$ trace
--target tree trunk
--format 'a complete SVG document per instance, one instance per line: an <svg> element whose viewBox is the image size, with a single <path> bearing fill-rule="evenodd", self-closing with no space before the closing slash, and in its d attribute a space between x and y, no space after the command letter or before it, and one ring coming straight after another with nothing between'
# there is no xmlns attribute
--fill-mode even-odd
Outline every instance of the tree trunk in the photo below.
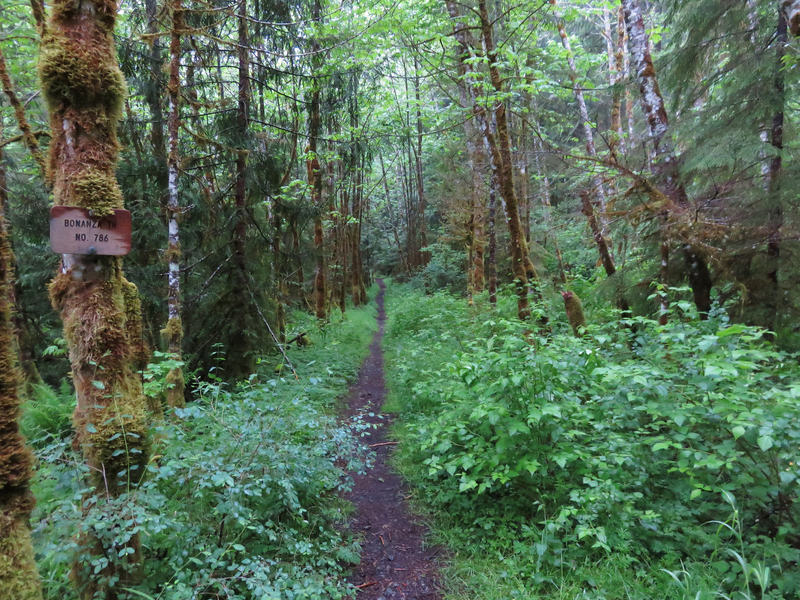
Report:
<svg viewBox="0 0 800 600"><path fill-rule="evenodd" d="M497 278L496 255L496 185L495 178L492 177L489 194L488 223L489 230L488 235L488 263L487 267L488 285L489 300L492 305L496 305L497 299Z"/></svg>
<svg viewBox="0 0 800 600"><path fill-rule="evenodd" d="M318 319L323 320L327 318L327 286L325 274L324 233L322 218L324 209L322 201L322 176L317 152L320 127L320 81L312 76L311 83L312 88L309 109L309 139L307 163L307 171L308 183L311 188L311 200L314 207L314 242L316 263L314 277L314 298L315 314ZM316 36L311 40L312 61L315 71L319 68L319 56L320 48ZM314 1L312 18L315 24L319 25L321 21L321 13L320 0Z"/></svg>
<svg viewBox="0 0 800 600"><path fill-rule="evenodd" d="M631 51L635 64L640 87L641 104L647 119L649 135L653 145L655 160L654 168L664 182L666 194L670 205L665 210L672 214L687 213L690 206L685 189L679 177L677 158L666 135L668 128L668 120L664 101L659 88L649 48L649 38L645 29L643 15L637 0L622 0ZM706 318L711 306L711 277L705 257L690 244L686 244L684 255L689 282L693 292L694 300L701 318ZM668 237L662 241L662 255L664 254L663 245L669 243L670 232L667 227L662 227L662 234ZM661 286L666 286L668 282L662 279ZM662 303L667 301L662 296Z"/></svg>
<svg viewBox="0 0 800 600"><path fill-rule="evenodd" d="M41 175L44 180L47 180L47 172L46 163L39 146L37 138L30 125L26 117L24 107L22 103L17 96L8 72L5 58L0 48L0 82L4 93L7 97L13 109L18 126L22 134L22 139L40 170Z"/></svg>
<svg viewBox="0 0 800 600"><path fill-rule="evenodd" d="M182 0L172 0L172 26L170 38L170 71L167 89L169 102L168 129L168 211L169 215L167 252L165 257L168 263L168 321L162 333L167 351L177 360L182 360L182 347L183 331L181 313L180 263L182 255L180 246L179 223L181 212L178 184L179 170L179 137L181 85L180 78L181 34L183 27L183 13ZM166 379L169 386L167 393L167 405L174 408L184 406L185 381L182 368L178 367L170 370Z"/></svg>
<svg viewBox="0 0 800 600"><path fill-rule="evenodd" d="M136 332L142 330L137 288L123 278L122 261L119 257L84 255L62 255L61 271L50 285L50 296L63 321L77 399L74 421L77 441L89 465L91 482L98 497L116 496L134 488L142 478L149 459L149 447L147 406L136 370ZM78 206L90 210L95 218L104 218L123 206L123 197L115 177L118 149L116 131L127 86L118 65L112 35L116 18L116 3L99 0L57 0L53 5L48 34L43 41L39 66L42 88L50 110L52 133L49 158L55 206ZM123 587L134 585L139 578L140 546L138 534L130 530L130 539L125 545L132 553L120 557L120 548L102 550L112 561L99 573L92 573L88 561L74 566L82 598L115 598L112 586ZM89 552L101 551L103 542L87 533L82 542ZM125 533L126 524L118 522L118 537Z"/></svg>
<svg viewBox="0 0 800 600"><path fill-rule="evenodd" d="M512 269L517 288L518 302L518 315L521 320L526 320L530 315L528 296L530 280L538 277L530 257L520 218L516 193L514 186L513 165L505 102L496 101L493 114L496 139L483 108L476 103L473 108L478 118L483 121L482 127L498 183L499 190L504 202L510 238ZM484 53L487 58L491 85L497 95L503 97L503 82L497 66L498 61L493 38L493 27L485 0L479 0L479 13ZM445 0L448 11L453 20L456 36L461 46L461 60L469 72L470 67L463 62L470 56L471 46L467 37L467 29L457 22L460 18L457 4L450 0ZM472 93L478 96L477 90Z"/></svg>
<svg viewBox="0 0 800 600"><path fill-rule="evenodd" d="M32 546L29 519L35 502L29 486L32 472L33 457L19 431L20 407L19 382L16 357L14 353L14 328L12 316L14 311L14 261L5 214L7 203L5 169L3 151L0 147L0 588L8 598L23 600L41 600L42 592Z"/></svg>
<svg viewBox="0 0 800 600"><path fill-rule="evenodd" d="M426 208L426 201L424 187L422 159L423 127L421 113L421 100L419 80L419 64L415 57L415 68L414 87L416 106L416 120L417 142L415 150L415 160L418 202L417 207L417 217L419 225L420 266L426 266L430 260L430 252L423 249L427 247L427 226L425 214Z"/></svg>
<svg viewBox="0 0 800 600"><path fill-rule="evenodd" d="M773 116L771 127L770 142L775 152L769 166L769 186L768 193L772 204L769 208L767 222L767 279L769 287L766 294L765 307L769 322L767 326L774 332L779 324L780 300L779 274L781 242L781 229L783 225L783 216L782 203L780 195L784 129L784 113L786 97L785 85L784 58L788 39L787 28L787 18L790 12L780 12L776 32L776 64L773 84L776 98L776 110ZM800 12L800 2L797 3L795 10Z"/></svg>
<svg viewBox="0 0 800 600"><path fill-rule="evenodd" d="M163 89L162 70L162 54L158 18L157 14L158 8L158 0L145 0L145 6L148 34L153 36L150 40L151 45L148 59L149 65L149 85L146 89L145 98L152 116L151 131L151 142L157 165L155 174L160 194L165 194L167 185L167 154L163 131L164 121L161 101Z"/></svg>

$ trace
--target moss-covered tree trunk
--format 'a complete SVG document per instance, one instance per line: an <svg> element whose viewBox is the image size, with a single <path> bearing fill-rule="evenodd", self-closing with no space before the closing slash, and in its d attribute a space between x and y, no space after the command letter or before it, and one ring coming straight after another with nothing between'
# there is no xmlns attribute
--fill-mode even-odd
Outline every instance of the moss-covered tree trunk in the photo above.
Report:
<svg viewBox="0 0 800 600"><path fill-rule="evenodd" d="M77 444L82 450L90 470L90 480L98 499L118 496L140 483L149 457L148 413L136 368L140 355L141 316L137 288L123 277L122 260L116 256L62 255L61 271L50 284L51 301L62 317L77 401L74 417ZM96 218L104 218L123 206L123 197L115 177L118 149L116 131L127 87L118 65L112 36L118 10L115 0L56 0L52 5L48 29L42 41L39 69L43 91L49 107L52 133L49 163L55 205L84 207ZM138 535L121 522L116 525L117 547L105 547L102 541L87 535L81 540L86 551L112 557L108 564L95 572L86 557L76 563L74 572L83 598L116 598L112 586L132 585L138 579L140 556Z"/></svg>
<svg viewBox="0 0 800 600"><path fill-rule="evenodd" d="M5 597L21 600L41 600L42 592L35 563L28 522L35 502L29 488L32 458L19 431L20 403L17 358L14 354L14 328L12 319L14 291L14 279L13 272L14 260L5 217L5 208L7 204L5 169L3 151L0 147L0 589Z"/></svg>
<svg viewBox="0 0 800 600"><path fill-rule="evenodd" d="M168 212L169 216L168 231L168 245L166 255L168 266L168 321L162 333L167 350L175 359L181 360L183 332L181 316L181 299L180 268L181 256L179 222L181 210L178 185L179 169L179 137L181 84L180 79L181 33L183 26L183 9L181 0L171 0L172 25L170 39L170 69L167 89L169 102L168 129ZM172 368L167 376L168 388L166 396L168 407L183 407L185 402L184 398L185 382L182 368Z"/></svg>

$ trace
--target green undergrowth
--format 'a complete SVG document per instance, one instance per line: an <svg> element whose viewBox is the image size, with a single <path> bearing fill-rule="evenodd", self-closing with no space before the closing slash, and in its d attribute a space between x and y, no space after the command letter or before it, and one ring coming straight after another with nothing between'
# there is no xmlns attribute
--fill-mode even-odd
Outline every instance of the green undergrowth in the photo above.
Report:
<svg viewBox="0 0 800 600"><path fill-rule="evenodd" d="M797 449L800 441L800 373L796 356L777 351L763 339L763 331L730 323L724 311L716 308L708 321L699 321L689 301L674 302L668 326L640 316L621 323L615 312L603 307L589 314L589 327L582 338L576 338L550 298L548 332L530 334L514 317L514 297L504 292L495 310L480 297L474 307L448 294L425 295L397 285L390 291L385 352L390 399L387 409L397 413L398 467L414 485L418 507L432 522L434 539L451 550L446 576L449 598L514 599L553 598L658 599L791 599L800 597Z"/></svg>
<svg viewBox="0 0 800 600"><path fill-rule="evenodd" d="M85 466L70 446L70 433L63 428L74 401L68 394L42 391L29 409L24 421L26 431L40 459L33 489L38 503L32 522L37 558L48 600L71 600L77 597L68 577L75 560L100 578L109 562L124 561L134 550L127 542L138 534L141 541L144 570L143 584L124 592L120 583L111 581L121 598L262 600L339 598L352 597L352 590L344 581L345 572L359 557L359 543L342 527L350 508L339 494L352 484L346 471L363 469L368 459L359 438L365 427L359 417L341 421L337 416L338 402L356 375L376 327L374 305L338 315L322 328L303 314L294 315L293 335L306 331L307 346L288 350L291 367L279 354L261 358L258 372L235 384L224 380L225 360L194 385L194 400L153 426L154 452L143 482L114 499L85 488ZM88 554L75 541L88 532L113 550L103 555ZM146 375L147 389L158 390L156 378L166 370L153 365Z"/></svg>

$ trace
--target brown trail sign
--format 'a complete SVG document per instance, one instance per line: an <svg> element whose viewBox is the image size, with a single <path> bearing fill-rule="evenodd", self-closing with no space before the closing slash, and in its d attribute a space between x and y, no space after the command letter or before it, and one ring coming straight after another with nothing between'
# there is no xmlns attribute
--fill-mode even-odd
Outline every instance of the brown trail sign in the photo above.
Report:
<svg viewBox="0 0 800 600"><path fill-rule="evenodd" d="M54 252L61 254L102 255L119 256L129 254L131 247L131 236L132 228L131 213L126 210L116 209L113 215L97 219L90 216L89 210L77 207L53 206L50 213L50 235L51 247Z"/></svg>

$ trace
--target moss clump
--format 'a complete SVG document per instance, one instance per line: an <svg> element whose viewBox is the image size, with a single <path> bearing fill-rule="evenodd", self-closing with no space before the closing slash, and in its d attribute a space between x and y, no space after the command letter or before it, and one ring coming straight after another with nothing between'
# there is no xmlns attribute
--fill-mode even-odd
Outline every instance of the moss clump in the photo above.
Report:
<svg viewBox="0 0 800 600"><path fill-rule="evenodd" d="M581 302L577 295L570 291L565 291L561 293L564 301L566 313L570 324L573 330L574 335L580 337L586 325L586 321Z"/></svg>
<svg viewBox="0 0 800 600"><path fill-rule="evenodd" d="M165 380L167 387L166 398L168 406L172 408L180 408L185 406L185 380L183 372L180 368L170 369Z"/></svg>
<svg viewBox="0 0 800 600"><path fill-rule="evenodd" d="M126 82L113 54L109 55L110 43L109 39L91 40L73 39L62 34L48 33L42 42L39 64L39 74L42 84L42 88L51 110L56 110L60 106L83 107L103 106L114 123L122 112L126 89Z"/></svg>
<svg viewBox="0 0 800 600"><path fill-rule="evenodd" d="M177 345L179 349L183 336L183 332L182 321L179 317L169 319L165 327L160 332L164 344L170 352L174 351L174 346Z"/></svg>
<svg viewBox="0 0 800 600"><path fill-rule="evenodd" d="M2 501L2 511L0 511L0 588L4 598L19 600L42 600L42 592L36 567L27 518L20 515L28 515L33 504L32 496L16 496L12 505Z"/></svg>
<svg viewBox="0 0 800 600"><path fill-rule="evenodd" d="M164 254L164 259L168 264L172 262L179 262L182 257L182 253L181 251L180 244L175 244L168 247Z"/></svg>
<svg viewBox="0 0 800 600"><path fill-rule="evenodd" d="M71 196L75 205L92 210L93 216L100 218L114 214L114 209L123 208L123 198L121 190L114 174L98 170L89 170L76 175L71 182L72 192Z"/></svg>

